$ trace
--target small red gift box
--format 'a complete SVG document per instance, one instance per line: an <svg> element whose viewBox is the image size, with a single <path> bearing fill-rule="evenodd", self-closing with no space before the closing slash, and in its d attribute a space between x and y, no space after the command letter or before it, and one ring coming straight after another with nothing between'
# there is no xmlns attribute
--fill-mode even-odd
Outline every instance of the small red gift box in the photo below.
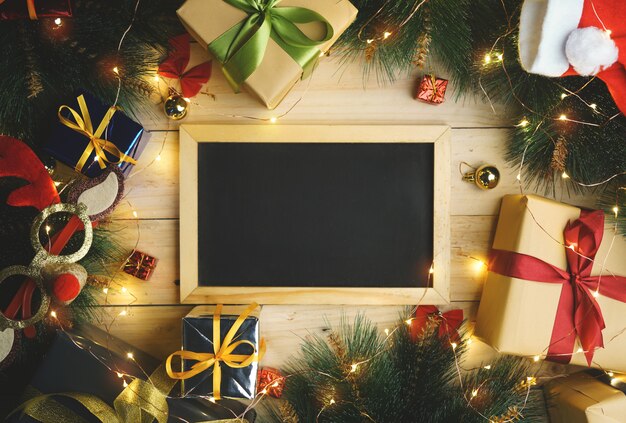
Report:
<svg viewBox="0 0 626 423"><path fill-rule="evenodd" d="M424 75L419 85L418 90L416 95L416 99L432 104L439 104L444 102L446 89L448 84L448 80L435 77L432 73L427 75Z"/></svg>
<svg viewBox="0 0 626 423"><path fill-rule="evenodd" d="M266 367L259 371L258 375L257 388L257 392L261 392L265 390L267 394L276 398L280 398L281 397L285 382L285 380L280 371L274 368Z"/></svg>
<svg viewBox="0 0 626 423"><path fill-rule="evenodd" d="M125 264L123 270L125 272L142 280L148 280L151 276L155 268L158 261L157 259L139 251L135 250Z"/></svg>

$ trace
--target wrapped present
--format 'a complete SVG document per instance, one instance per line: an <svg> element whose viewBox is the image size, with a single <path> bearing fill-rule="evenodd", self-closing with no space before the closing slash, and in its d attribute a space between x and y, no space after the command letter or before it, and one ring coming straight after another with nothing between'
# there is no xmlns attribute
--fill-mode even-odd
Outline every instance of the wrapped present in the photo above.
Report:
<svg viewBox="0 0 626 423"><path fill-rule="evenodd" d="M154 271L158 260L155 258L139 251L135 250L131 255L124 265L123 270L126 273L145 281L149 279Z"/></svg>
<svg viewBox="0 0 626 423"><path fill-rule="evenodd" d="M78 329L76 333L58 332L56 339L32 379L24 394L21 405L8 417L7 422L72 422L76 421L135 422L150 422L154 420L160 423L185 421L192 422L220 421L238 423L253 423L255 413L246 413L246 420L232 419L233 415L243 415L246 406L232 400L218 405L202 399L165 397L176 383L169 378L157 360L93 327L87 330ZM150 376L150 383L146 382L145 370ZM127 356L130 350L133 354L132 359Z"/></svg>
<svg viewBox="0 0 626 423"><path fill-rule="evenodd" d="M626 395L622 392L586 373L582 372L563 378L555 379L546 384L544 388L548 405L548 409L552 423L614 423L623 422L626 415Z"/></svg>
<svg viewBox="0 0 626 423"><path fill-rule="evenodd" d="M444 102L446 89L447 89L448 81L444 79L438 78L433 74L427 74L429 75L424 75L418 87L416 95L416 99L432 104L440 104Z"/></svg>
<svg viewBox="0 0 626 423"><path fill-rule="evenodd" d="M272 0L187 0L177 13L189 33L221 63L224 75L237 92L242 87L256 96L270 109L276 108L298 80L308 75L321 55L326 52L356 17L357 9L347 0L284 0L279 2ZM247 38L245 44L240 41Z"/></svg>
<svg viewBox="0 0 626 423"><path fill-rule="evenodd" d="M63 105L58 109L58 122L55 126L45 148L50 155L88 177L95 177L100 175L109 163L118 164L125 175L129 174L130 170L145 147L147 140L145 136L143 127L116 108L106 106L96 98L88 94L81 94L76 99L75 104Z"/></svg>
<svg viewBox="0 0 626 423"><path fill-rule="evenodd" d="M183 349L170 355L166 362L166 369L169 377L182 380L182 391L184 395L192 395L211 396L216 399L226 397L251 399L255 396L256 388L258 364L265 351L265 344L259 335L259 322L256 303L249 306L203 306L194 308L183 320L182 337ZM173 357L181 357L182 371L174 371Z"/></svg>
<svg viewBox="0 0 626 423"><path fill-rule="evenodd" d="M72 17L72 10L70 0L4 0L0 2L0 20L4 20L23 19L27 18L34 20L41 18L58 17Z"/></svg>
<svg viewBox="0 0 626 423"><path fill-rule="evenodd" d="M536 196L508 195L503 198L500 214L489 262L489 272L480 303L475 330L475 335L502 353L541 358L545 356L552 361L605 368L626 371L626 337L623 333L626 310L626 278L618 275L626 275L626 241L610 229L604 230L604 214L600 211L589 211Z"/></svg>
<svg viewBox="0 0 626 423"><path fill-rule="evenodd" d="M266 394L272 396L276 398L281 398L285 383L285 379L283 375L277 369L269 367L265 367L259 371L258 375L257 386L257 392L261 392L265 391Z"/></svg>

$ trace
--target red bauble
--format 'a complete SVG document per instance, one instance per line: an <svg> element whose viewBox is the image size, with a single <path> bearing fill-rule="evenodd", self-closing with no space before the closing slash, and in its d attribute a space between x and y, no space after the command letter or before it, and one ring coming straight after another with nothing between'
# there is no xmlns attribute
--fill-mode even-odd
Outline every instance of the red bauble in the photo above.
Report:
<svg viewBox="0 0 626 423"><path fill-rule="evenodd" d="M69 273L65 273L57 276L52 282L52 293L56 300L60 302L70 302L77 297L81 290L81 285L79 279L73 274Z"/></svg>

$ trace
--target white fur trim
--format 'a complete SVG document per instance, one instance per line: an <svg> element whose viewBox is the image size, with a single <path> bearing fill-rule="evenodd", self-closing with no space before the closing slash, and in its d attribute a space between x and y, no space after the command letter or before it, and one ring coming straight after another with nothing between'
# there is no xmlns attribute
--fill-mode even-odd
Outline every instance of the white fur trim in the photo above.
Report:
<svg viewBox="0 0 626 423"><path fill-rule="evenodd" d="M569 62L577 73L583 76L595 75L614 64L618 59L619 50L607 31L597 27L589 26L591 27L579 28L571 32L566 43L566 55Z"/></svg>
<svg viewBox="0 0 626 423"><path fill-rule="evenodd" d="M521 10L519 40L519 50L522 66L527 72L549 76L560 76L568 70L569 64L565 52L565 44L570 33L578 27L582 14L584 0L525 0Z"/></svg>

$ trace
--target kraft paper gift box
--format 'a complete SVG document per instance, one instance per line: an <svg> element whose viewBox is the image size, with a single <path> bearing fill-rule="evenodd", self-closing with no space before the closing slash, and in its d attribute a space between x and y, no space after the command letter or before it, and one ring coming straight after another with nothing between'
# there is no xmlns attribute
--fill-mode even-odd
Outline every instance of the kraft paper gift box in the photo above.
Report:
<svg viewBox="0 0 626 423"><path fill-rule="evenodd" d="M270 109L274 109L303 75L303 69L276 40L280 38L274 32L269 40L260 64L245 80L241 85L249 92L256 96ZM177 12L183 24L191 35L220 62L224 62L223 54L216 50L214 41L225 33L248 19L248 14L223 0L187 0ZM284 0L277 3L275 7L299 7L309 9L316 12L329 22L333 29L333 37L317 46L311 51L309 63L314 63L321 54L326 52L356 18L357 10L348 0ZM296 25L310 39L318 41L324 39L325 27L319 21ZM239 85L226 74L234 89ZM308 72L312 66L306 66Z"/></svg>
<svg viewBox="0 0 626 423"><path fill-rule="evenodd" d="M552 423L620 423L626 421L626 395L622 392L586 373L582 372L571 375L565 378L558 378L546 384L544 388L548 405L548 409Z"/></svg>
<svg viewBox="0 0 626 423"><path fill-rule="evenodd" d="M622 333L626 325L626 279L609 275L626 275L626 241L619 235L615 236L609 221L603 232L603 212L581 212L600 225L595 236L603 235L594 262L587 261L561 244L571 242L565 240L564 228L581 217L580 208L532 195L508 195L503 198L489 265L489 272L480 303L475 330L476 336L500 352L515 355L533 357L537 356L559 362L598 367L619 371L626 371L626 336ZM556 280L552 283L536 281L542 278L506 276L537 271L533 258L562 270L563 278L557 270L544 271ZM579 278L570 276L568 268L568 254L579 259L583 266L590 266L592 276ZM581 249L589 249L589 237L596 243L588 228L582 228L581 245L567 245L590 258L592 253ZM513 265L507 270L507 255L511 252L522 254L523 263L516 270ZM590 333L603 338L604 348L599 347L602 341L595 337L597 347L590 347ZM606 327L599 335L591 329L602 325L593 323L603 319ZM580 306L579 315L575 318L576 306ZM603 274L600 284L595 276Z"/></svg>

